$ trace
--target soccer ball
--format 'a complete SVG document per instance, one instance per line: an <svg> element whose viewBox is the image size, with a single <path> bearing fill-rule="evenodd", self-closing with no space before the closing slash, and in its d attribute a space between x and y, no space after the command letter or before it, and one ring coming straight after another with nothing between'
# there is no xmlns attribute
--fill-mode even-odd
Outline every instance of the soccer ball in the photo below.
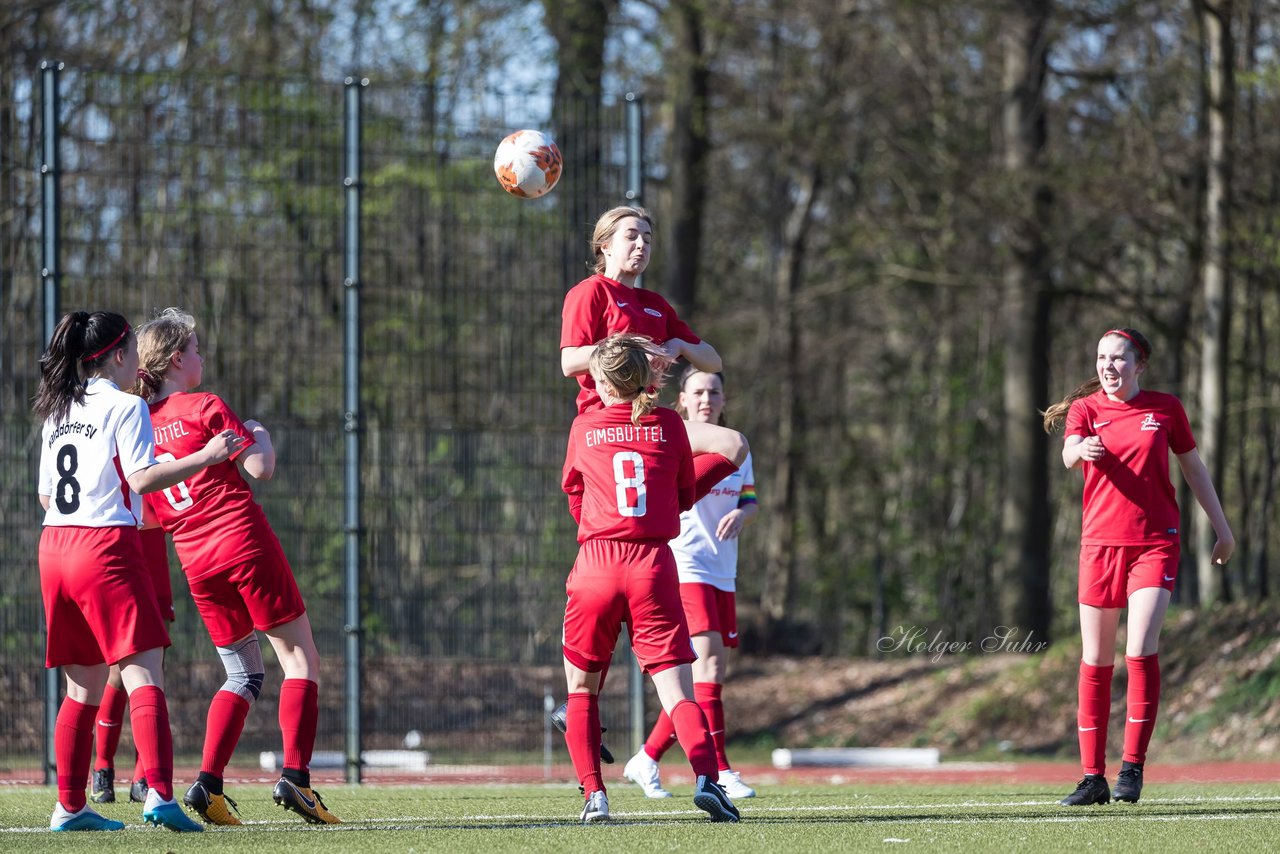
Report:
<svg viewBox="0 0 1280 854"><path fill-rule="evenodd" d="M497 149L494 160L494 170L500 184L508 193L523 198L537 198L551 191L559 180L562 169L562 156L554 140L548 135L536 130L525 129L514 132L503 139Z"/></svg>

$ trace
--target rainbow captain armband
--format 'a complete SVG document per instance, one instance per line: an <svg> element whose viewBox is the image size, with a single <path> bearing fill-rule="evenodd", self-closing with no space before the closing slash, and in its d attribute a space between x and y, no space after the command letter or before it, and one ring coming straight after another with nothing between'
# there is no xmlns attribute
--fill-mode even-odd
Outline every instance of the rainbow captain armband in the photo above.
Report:
<svg viewBox="0 0 1280 854"><path fill-rule="evenodd" d="M757 504L757 495L753 484L745 484L739 494L738 507L740 507L751 504Z"/></svg>

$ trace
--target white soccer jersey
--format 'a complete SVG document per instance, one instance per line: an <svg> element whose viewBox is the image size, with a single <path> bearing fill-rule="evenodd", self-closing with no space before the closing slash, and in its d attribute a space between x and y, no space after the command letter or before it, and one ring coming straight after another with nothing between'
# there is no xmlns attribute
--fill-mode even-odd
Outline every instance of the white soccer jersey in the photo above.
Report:
<svg viewBox="0 0 1280 854"><path fill-rule="evenodd" d="M96 377L89 380L83 404L72 403L67 419L57 425L50 419L42 427L38 492L51 498L44 522L45 526L105 527L139 525L142 517L142 500L130 488L125 478L132 473L156 464L153 430L147 405L140 397L120 391L112 381Z"/></svg>
<svg viewBox="0 0 1280 854"><path fill-rule="evenodd" d="M685 583L704 583L725 591L735 591L738 551L738 537L722 541L716 537L716 529L723 517L738 507L744 491L754 499L754 482L752 458L750 453L739 470L722 481L688 511L681 513L681 532L670 544L676 560L680 582Z"/></svg>

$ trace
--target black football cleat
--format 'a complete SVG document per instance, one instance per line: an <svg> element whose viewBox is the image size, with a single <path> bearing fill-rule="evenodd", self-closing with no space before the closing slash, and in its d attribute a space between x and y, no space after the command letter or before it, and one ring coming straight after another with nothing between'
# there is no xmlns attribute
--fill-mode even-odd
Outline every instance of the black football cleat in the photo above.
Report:
<svg viewBox="0 0 1280 854"><path fill-rule="evenodd" d="M553 711L548 714L550 721L562 734L566 732L567 728L567 702L561 704ZM600 745L600 749L601 761L607 764L614 764L615 759L612 753L602 741ZM601 726L601 734L607 732L607 728Z"/></svg>
<svg viewBox="0 0 1280 854"><path fill-rule="evenodd" d="M114 781L114 769L110 768L96 769L92 774L92 782L90 800L99 804L115 802Z"/></svg>
<svg viewBox="0 0 1280 854"><path fill-rule="evenodd" d="M1111 798L1110 791L1106 780L1103 775L1088 774L1082 779L1072 793L1060 801L1061 806L1083 806L1109 803Z"/></svg>
<svg viewBox="0 0 1280 854"><path fill-rule="evenodd" d="M1143 765L1138 763L1132 763L1125 761L1118 775L1116 783L1112 793L1113 798L1118 802L1136 803L1139 799L1143 788Z"/></svg>

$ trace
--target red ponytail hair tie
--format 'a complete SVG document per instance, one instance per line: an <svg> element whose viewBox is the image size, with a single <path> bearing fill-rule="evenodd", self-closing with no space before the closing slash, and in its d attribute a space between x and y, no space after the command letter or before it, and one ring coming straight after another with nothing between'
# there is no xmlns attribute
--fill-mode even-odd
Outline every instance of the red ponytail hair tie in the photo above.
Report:
<svg viewBox="0 0 1280 854"><path fill-rule="evenodd" d="M646 393L651 396L656 395L658 389L653 385L649 385L645 390Z"/></svg>

